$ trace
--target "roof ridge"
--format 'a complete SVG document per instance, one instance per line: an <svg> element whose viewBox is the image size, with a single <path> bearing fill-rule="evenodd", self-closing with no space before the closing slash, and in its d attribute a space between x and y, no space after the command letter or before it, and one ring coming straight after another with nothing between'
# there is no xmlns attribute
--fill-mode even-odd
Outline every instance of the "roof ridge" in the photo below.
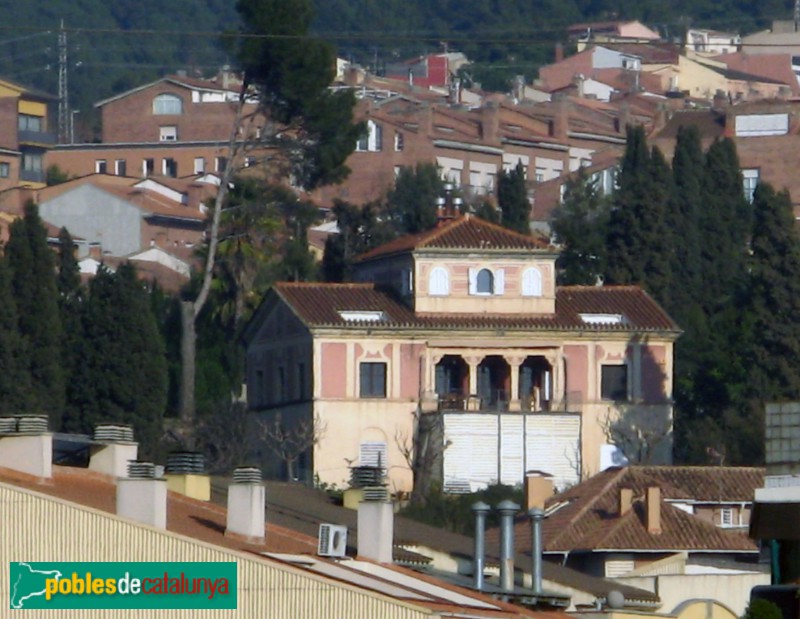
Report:
<svg viewBox="0 0 800 619"><path fill-rule="evenodd" d="M467 221L469 214L460 214L451 223L447 223L443 225L439 225L431 230L429 234L423 233L423 238L416 245L417 248L426 246L431 242L442 236L445 232L461 226Z"/></svg>

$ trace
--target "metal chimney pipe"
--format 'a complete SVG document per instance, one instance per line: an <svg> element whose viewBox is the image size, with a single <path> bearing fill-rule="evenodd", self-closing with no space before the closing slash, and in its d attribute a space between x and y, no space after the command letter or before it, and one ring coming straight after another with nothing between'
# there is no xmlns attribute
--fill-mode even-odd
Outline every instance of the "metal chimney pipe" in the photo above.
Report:
<svg viewBox="0 0 800 619"><path fill-rule="evenodd" d="M473 566L474 586L476 590L482 591L484 582L485 550L485 522L487 514L490 510L490 506L480 501L472 505L472 510L475 515L475 532L474 543Z"/></svg>
<svg viewBox="0 0 800 619"><path fill-rule="evenodd" d="M514 516L521 507L509 500L505 500L498 505L497 508L500 514L501 530L500 555L500 584L502 589L507 592L514 591Z"/></svg>
<svg viewBox="0 0 800 619"><path fill-rule="evenodd" d="M527 512L531 519L532 529L532 545L531 549L532 561L531 565L532 585L533 593L539 595L542 591L542 522L545 516L544 511L539 508L532 508Z"/></svg>

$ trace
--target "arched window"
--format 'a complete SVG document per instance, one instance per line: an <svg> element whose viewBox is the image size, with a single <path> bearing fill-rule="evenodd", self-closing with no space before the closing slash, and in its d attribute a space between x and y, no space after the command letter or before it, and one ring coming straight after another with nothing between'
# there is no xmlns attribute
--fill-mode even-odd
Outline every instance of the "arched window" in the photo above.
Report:
<svg viewBox="0 0 800 619"><path fill-rule="evenodd" d="M539 269L534 267L524 270L522 278L522 295L525 296L542 297L542 275Z"/></svg>
<svg viewBox="0 0 800 619"><path fill-rule="evenodd" d="M445 296L449 294L449 275L447 270L442 267L436 267L430 272L429 281L429 294L433 296Z"/></svg>
<svg viewBox="0 0 800 619"><path fill-rule="evenodd" d="M177 115L182 114L182 100L179 96L172 94L159 94L153 100L153 114L158 115Z"/></svg>
<svg viewBox="0 0 800 619"><path fill-rule="evenodd" d="M494 290L494 276L490 270L484 268L479 271L477 275L476 286L476 290L477 294L493 294Z"/></svg>

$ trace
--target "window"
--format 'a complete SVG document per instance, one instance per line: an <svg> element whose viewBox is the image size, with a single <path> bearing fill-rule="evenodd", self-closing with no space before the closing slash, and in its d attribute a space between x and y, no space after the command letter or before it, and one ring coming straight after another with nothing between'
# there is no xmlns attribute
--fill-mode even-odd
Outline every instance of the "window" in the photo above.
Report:
<svg viewBox="0 0 800 619"><path fill-rule="evenodd" d="M306 389L306 368L305 363L301 362L297 364L297 379L298 399L303 400L307 398Z"/></svg>
<svg viewBox="0 0 800 619"><path fill-rule="evenodd" d="M744 169L742 171L744 195L748 202L753 203L754 192L759 182L760 176L760 169Z"/></svg>
<svg viewBox="0 0 800 619"><path fill-rule="evenodd" d="M399 132L395 132L394 139L394 150L398 152L403 151L404 147L404 135Z"/></svg>
<svg viewBox="0 0 800 619"><path fill-rule="evenodd" d="M487 268L477 269L470 268L469 273L469 295L502 295L504 292L504 273L503 269L497 269L493 271Z"/></svg>
<svg viewBox="0 0 800 619"><path fill-rule="evenodd" d="M433 296L445 296L449 294L449 275L447 270L442 267L436 267L430 272L429 281L429 294Z"/></svg>
<svg viewBox="0 0 800 619"><path fill-rule="evenodd" d="M542 275L538 268L533 267L525 270L522 276L522 295L525 296L542 297Z"/></svg>
<svg viewBox="0 0 800 619"><path fill-rule="evenodd" d="M127 176L127 171L126 160L120 159L115 161L115 174L119 176Z"/></svg>
<svg viewBox="0 0 800 619"><path fill-rule="evenodd" d="M257 161L256 157L252 156L247 156L245 159L244 163L244 167L252 167L256 165Z"/></svg>
<svg viewBox="0 0 800 619"><path fill-rule="evenodd" d="M227 158L220 156L215 158L215 171L219 173L223 173L227 165Z"/></svg>
<svg viewBox="0 0 800 619"><path fill-rule="evenodd" d="M24 171L37 172L42 172L43 160L42 155L38 153L24 153L22 160L22 168Z"/></svg>
<svg viewBox="0 0 800 619"><path fill-rule="evenodd" d="M362 362L359 367L360 387L359 393L361 398L386 398L386 362Z"/></svg>
<svg viewBox="0 0 800 619"><path fill-rule="evenodd" d="M158 115L178 115L182 113L182 101L179 96L171 94L162 94L155 97L153 101L153 114Z"/></svg>
<svg viewBox="0 0 800 619"><path fill-rule="evenodd" d="M196 157L194 160L194 174L203 174L205 171L205 157Z"/></svg>
<svg viewBox="0 0 800 619"><path fill-rule="evenodd" d="M173 141L177 140L177 127L173 126L161 126L160 129L160 141Z"/></svg>
<svg viewBox="0 0 800 619"><path fill-rule="evenodd" d="M276 372L275 378L276 382L275 381L274 402L283 402L286 397L286 378L284 366L278 366Z"/></svg>
<svg viewBox="0 0 800 619"><path fill-rule="evenodd" d="M10 175L10 164L7 162L0 162L0 178L8 178Z"/></svg>
<svg viewBox="0 0 800 619"><path fill-rule="evenodd" d="M476 288L476 294L493 294L494 290L494 278L492 273L487 269L482 269L477 273Z"/></svg>
<svg viewBox="0 0 800 619"><path fill-rule="evenodd" d="M162 162L162 174L163 176L176 178L178 175L177 161L172 158L164 158Z"/></svg>
<svg viewBox="0 0 800 619"><path fill-rule="evenodd" d="M734 526L734 511L731 507L721 508L720 515L720 524L723 526Z"/></svg>
<svg viewBox="0 0 800 619"><path fill-rule="evenodd" d="M365 152L377 152L382 150L382 126L369 119L367 122L367 133L361 137L359 139L356 146L356 151Z"/></svg>
<svg viewBox="0 0 800 619"><path fill-rule="evenodd" d="M18 127L20 131L42 132L43 128L43 117L35 116L24 114L19 114L18 119Z"/></svg>
<svg viewBox="0 0 800 619"><path fill-rule="evenodd" d="M545 178L545 169L541 167L536 167L535 172L535 181L538 182L544 182Z"/></svg>
<svg viewBox="0 0 800 619"><path fill-rule="evenodd" d="M621 365L603 365L601 370L602 374L601 379L601 396L603 400L611 400L617 402L628 401L628 370L627 365Z"/></svg>
<svg viewBox="0 0 800 619"><path fill-rule="evenodd" d="M153 174L155 169L154 164L154 159L148 158L143 160L142 167L142 175L147 178Z"/></svg>
<svg viewBox="0 0 800 619"><path fill-rule="evenodd" d="M104 159L100 159L95 161L95 172L99 174L107 174L107 161Z"/></svg>

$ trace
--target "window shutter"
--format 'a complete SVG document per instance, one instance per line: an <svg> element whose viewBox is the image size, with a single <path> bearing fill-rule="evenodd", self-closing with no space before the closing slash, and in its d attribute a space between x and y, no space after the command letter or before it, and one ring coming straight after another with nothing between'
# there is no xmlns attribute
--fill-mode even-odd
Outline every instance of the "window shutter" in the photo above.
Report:
<svg viewBox="0 0 800 619"><path fill-rule="evenodd" d="M504 269L497 269L494 274L494 295L504 295Z"/></svg>
<svg viewBox="0 0 800 619"><path fill-rule="evenodd" d="M365 441L360 443L359 466L370 466L387 468L387 443L379 441Z"/></svg>
<svg viewBox="0 0 800 619"><path fill-rule="evenodd" d="M469 278L469 294L473 295L477 293L477 269L470 267L468 276Z"/></svg>
<svg viewBox="0 0 800 619"><path fill-rule="evenodd" d="M529 268L524 271L522 281L522 292L523 296L533 296L538 297L542 296L542 276L540 271L536 268Z"/></svg>

